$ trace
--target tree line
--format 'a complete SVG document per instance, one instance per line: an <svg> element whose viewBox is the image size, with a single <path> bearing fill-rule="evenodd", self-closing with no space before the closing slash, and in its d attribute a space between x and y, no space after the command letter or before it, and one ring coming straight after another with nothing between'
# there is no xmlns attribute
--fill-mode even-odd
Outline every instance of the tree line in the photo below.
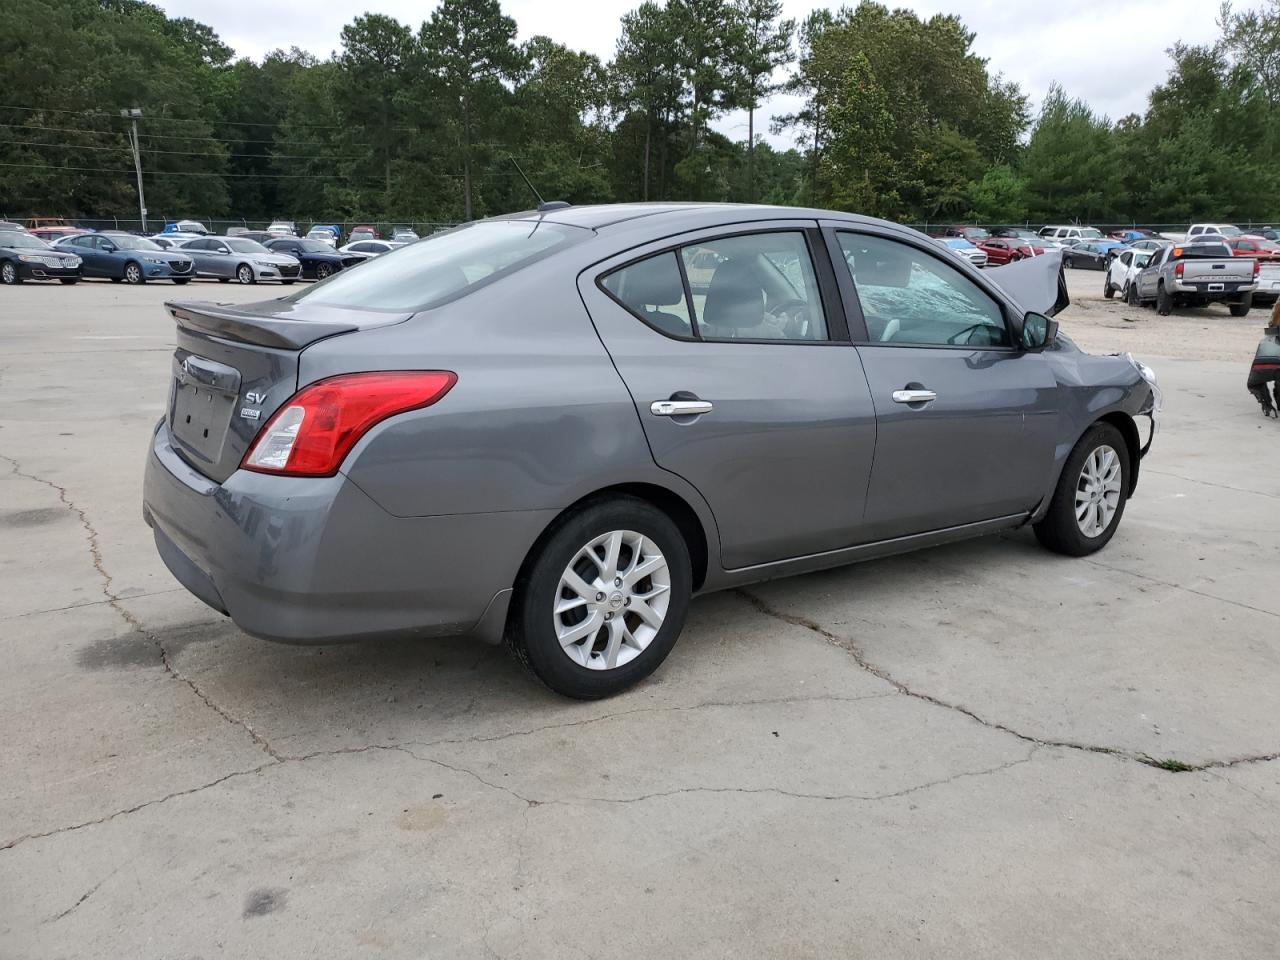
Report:
<svg viewBox="0 0 1280 960"><path fill-rule="evenodd" d="M606 61L539 35L523 41L498 0L445 0L416 27L378 13L358 16L342 29L340 47L324 59L296 48L272 52L259 62L237 57L210 27L137 0L29 0L9 7L0 52L0 215L133 216L137 199L122 108L141 107L140 138L149 209L156 216L453 221L527 208L532 197L508 158L515 157L544 196L576 203L651 200L759 201L852 210L902 221L1171 223L1199 219L1279 218L1280 0L1252 12L1222 7L1217 38L1170 49L1168 75L1151 90L1145 112L1112 121L1055 86L1033 115L1028 96L973 52L974 35L957 16L921 17L872 2L814 13L800 23L782 17L781 0L646 0L621 18L615 54ZM781 90L799 107L785 115L763 115L762 105ZM714 124L731 111L746 111L745 131L729 137ZM791 137L794 148L775 150L762 135L767 130Z"/></svg>

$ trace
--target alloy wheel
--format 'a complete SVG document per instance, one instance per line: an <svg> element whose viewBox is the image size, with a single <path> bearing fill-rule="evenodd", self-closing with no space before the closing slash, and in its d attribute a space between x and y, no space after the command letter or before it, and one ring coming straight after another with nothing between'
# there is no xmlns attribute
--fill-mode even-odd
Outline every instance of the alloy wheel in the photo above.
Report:
<svg viewBox="0 0 1280 960"><path fill-rule="evenodd" d="M322 280L331 275L333 267L327 263L322 263L318 265L316 273L318 280Z"/></svg>
<svg viewBox="0 0 1280 960"><path fill-rule="evenodd" d="M553 623L562 651L577 665L594 670L610 670L634 660L649 646L661 628L670 604L671 574L666 558L652 539L630 530L615 530L595 538L578 550L562 574L555 597Z"/></svg>
<svg viewBox="0 0 1280 960"><path fill-rule="evenodd" d="M125 269L125 279L127 283L134 284L141 283L143 278L140 267L135 264L129 263Z"/></svg>
<svg viewBox="0 0 1280 960"><path fill-rule="evenodd" d="M251 284L254 280L253 270L247 265L242 265L237 272L237 278L240 283L245 284Z"/></svg>
<svg viewBox="0 0 1280 960"><path fill-rule="evenodd" d="M0 269L0 279L5 284L15 284L18 278L16 268L12 263L6 262Z"/></svg>
<svg viewBox="0 0 1280 960"><path fill-rule="evenodd" d="M1120 502L1122 487L1122 473L1120 457L1110 445L1101 445L1093 450L1084 463L1076 486L1075 507L1076 521L1080 530L1086 537L1096 538L1106 531L1113 521Z"/></svg>

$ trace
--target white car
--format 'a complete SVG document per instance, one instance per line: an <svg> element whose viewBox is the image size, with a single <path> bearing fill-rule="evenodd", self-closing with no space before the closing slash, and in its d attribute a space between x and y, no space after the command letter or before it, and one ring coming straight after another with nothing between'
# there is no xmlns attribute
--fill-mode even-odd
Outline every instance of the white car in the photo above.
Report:
<svg viewBox="0 0 1280 960"><path fill-rule="evenodd" d="M1234 225L1218 223L1200 223L1191 225L1186 235L1185 239L1189 242L1201 236L1220 236L1229 240L1243 236L1243 231Z"/></svg>
<svg viewBox="0 0 1280 960"><path fill-rule="evenodd" d="M283 236L297 236L297 230L296 223L292 221L273 221L267 228L267 233L277 234Z"/></svg>
<svg viewBox="0 0 1280 960"><path fill-rule="evenodd" d="M328 246L336 248L337 244L336 238L331 230L326 228L314 228L307 233L306 239L315 240L327 244Z"/></svg>
<svg viewBox="0 0 1280 960"><path fill-rule="evenodd" d="M203 238L205 234L194 232L171 232L154 235L148 238L164 249L173 250L190 240Z"/></svg>
<svg viewBox="0 0 1280 960"><path fill-rule="evenodd" d="M1042 239L1057 241L1060 245L1068 241L1083 241L1104 239L1103 234L1097 228L1068 225L1047 225L1037 232Z"/></svg>
<svg viewBox="0 0 1280 960"><path fill-rule="evenodd" d="M942 237L937 239L941 245L948 248L958 255L966 259L976 267L983 268L987 266L989 258L987 253L965 238L959 237Z"/></svg>
<svg viewBox="0 0 1280 960"><path fill-rule="evenodd" d="M338 248L339 253L350 254L369 259L382 255L405 245L404 243L380 240L359 240Z"/></svg>
<svg viewBox="0 0 1280 960"><path fill-rule="evenodd" d="M1139 272L1147 266L1154 251L1148 250L1125 250L1113 259L1104 277L1104 297L1110 300L1117 292L1132 305L1136 305L1136 287L1131 284Z"/></svg>

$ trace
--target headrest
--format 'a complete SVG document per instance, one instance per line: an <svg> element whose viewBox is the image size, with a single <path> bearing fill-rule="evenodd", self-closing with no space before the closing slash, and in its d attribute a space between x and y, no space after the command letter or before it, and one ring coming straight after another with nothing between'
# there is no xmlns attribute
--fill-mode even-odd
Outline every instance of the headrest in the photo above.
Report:
<svg viewBox="0 0 1280 960"><path fill-rule="evenodd" d="M680 303L684 298L684 291L680 275L673 254L667 254L634 264L621 272L620 277L622 281L617 293L624 302L662 307Z"/></svg>
<svg viewBox="0 0 1280 960"><path fill-rule="evenodd" d="M709 286L701 318L706 324L728 328L753 328L763 323L765 318L765 291L753 266L747 258L735 258L721 263L716 269Z"/></svg>

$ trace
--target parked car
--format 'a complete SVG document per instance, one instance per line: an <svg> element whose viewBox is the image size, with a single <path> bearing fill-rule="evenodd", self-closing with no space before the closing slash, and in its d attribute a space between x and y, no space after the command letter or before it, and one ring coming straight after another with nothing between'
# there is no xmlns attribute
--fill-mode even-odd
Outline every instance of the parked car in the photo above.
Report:
<svg viewBox="0 0 1280 960"><path fill-rule="evenodd" d="M184 234L202 236L208 235L209 231L202 223L194 220L185 219L166 223L161 232L165 235L176 234Z"/></svg>
<svg viewBox="0 0 1280 960"><path fill-rule="evenodd" d="M225 231L225 236L231 237L238 236L242 236L250 233L250 229L245 226L229 226Z"/></svg>
<svg viewBox="0 0 1280 960"><path fill-rule="evenodd" d="M7 231L26 232L26 228L20 224L12 222L0 220L0 231Z"/></svg>
<svg viewBox="0 0 1280 960"><path fill-rule="evenodd" d="M321 243L327 246L332 250L337 248L337 241L335 233L330 229L326 227L314 227L306 234L306 239Z"/></svg>
<svg viewBox="0 0 1280 960"><path fill-rule="evenodd" d="M81 228L66 226L45 226L35 228L28 231L34 236L51 244L64 237L79 235L92 232Z"/></svg>
<svg viewBox="0 0 1280 960"><path fill-rule="evenodd" d="M297 227L294 221L277 220L269 224L266 232L276 235L297 236Z"/></svg>
<svg viewBox="0 0 1280 960"><path fill-rule="evenodd" d="M1131 285L1138 272L1146 266L1152 255L1152 251L1127 248L1112 260L1105 273L1103 294L1104 298L1110 299L1117 293L1132 305L1136 305L1136 289Z"/></svg>
<svg viewBox="0 0 1280 960"><path fill-rule="evenodd" d="M1119 241L1127 246L1139 241L1152 240L1163 240L1160 234L1152 230L1140 228L1131 228L1112 231L1106 238Z"/></svg>
<svg viewBox="0 0 1280 960"><path fill-rule="evenodd" d="M1028 228L1012 227L994 227L989 231L992 237L1026 242L1043 249L1055 249L1060 246L1057 242L1048 240Z"/></svg>
<svg viewBox="0 0 1280 960"><path fill-rule="evenodd" d="M375 240L379 239L376 227L372 225L362 224L354 227L348 237L348 243L351 243L364 240Z"/></svg>
<svg viewBox="0 0 1280 960"><path fill-rule="evenodd" d="M412 242L419 239L419 235L410 227L401 225L393 227L390 232L389 239L395 242L404 243Z"/></svg>
<svg viewBox="0 0 1280 960"><path fill-rule="evenodd" d="M1095 240L1081 240L1064 249L1063 258L1064 266L1071 268L1106 270L1112 258L1109 254L1112 248L1110 245L1104 246L1105 241Z"/></svg>
<svg viewBox="0 0 1280 960"><path fill-rule="evenodd" d="M1168 315L1179 306L1204 306L1213 302L1227 302L1232 316L1242 317L1248 314L1260 272L1258 260L1235 257L1225 243L1197 242L1169 246L1155 253L1149 263L1132 282L1137 302L1144 305L1154 303L1159 314Z"/></svg>
<svg viewBox="0 0 1280 960"><path fill-rule="evenodd" d="M58 250L24 230L0 230L0 283L13 286L26 280L48 280L57 279L66 284L75 284L81 277L81 259L72 252Z"/></svg>
<svg viewBox="0 0 1280 960"><path fill-rule="evenodd" d="M1243 235L1243 231L1234 225L1226 224L1201 223L1191 225L1186 235L1186 240L1190 242L1198 238L1213 236L1229 239L1237 238Z"/></svg>
<svg viewBox="0 0 1280 960"><path fill-rule="evenodd" d="M937 239L939 243L967 260L976 267L981 268L986 267L989 261L988 254L976 245L963 237L942 237Z"/></svg>
<svg viewBox="0 0 1280 960"><path fill-rule="evenodd" d="M193 275L191 258L179 250L166 249L150 239L123 232L105 231L66 237L56 243L57 248L75 253L83 260L83 276L87 278L105 278L117 282L141 284L151 280L170 280L179 285L186 284Z"/></svg>
<svg viewBox="0 0 1280 960"><path fill-rule="evenodd" d="M168 412L151 437L142 508L164 563L191 592L257 637L308 643L396 636L474 635L508 643L536 675L561 694L588 699L614 694L651 674L678 641L692 595L1031 524L1047 548L1078 557L1104 548L1119 526L1160 407L1154 373L1130 357L1085 355L1047 315L1061 295L1055 256L980 272L914 230L854 215L726 205L623 205L568 208L468 224L274 301L252 304L173 303L177 340ZM997 283L1000 270L1028 279L1042 264L1039 294L1020 304ZM707 282L686 286L679 263L698 258L715 263Z"/></svg>
<svg viewBox="0 0 1280 960"><path fill-rule="evenodd" d="M214 277L225 283L233 279L243 284L250 284L265 280L277 280L288 286L301 277L301 264L295 257L271 251L256 241L241 236L230 238L209 237L187 241L179 249L193 259L197 275Z"/></svg>
<svg viewBox="0 0 1280 960"><path fill-rule="evenodd" d="M263 244L268 240L277 239L287 235L279 233L274 233L264 230L246 230L236 236Z"/></svg>
<svg viewBox="0 0 1280 960"><path fill-rule="evenodd" d="M968 240L975 245L990 236L989 232L984 228L975 226L955 225L943 229L940 236L949 237L959 237Z"/></svg>
<svg viewBox="0 0 1280 960"><path fill-rule="evenodd" d="M1236 256L1252 257L1261 261L1267 261L1280 260L1280 244L1260 236L1248 235L1242 237L1226 240L1227 245Z"/></svg>
<svg viewBox="0 0 1280 960"><path fill-rule="evenodd" d="M1130 249L1146 251L1150 253L1160 249L1166 246L1172 245L1173 241L1161 238L1148 238L1131 242L1127 245Z"/></svg>
<svg viewBox="0 0 1280 960"><path fill-rule="evenodd" d="M997 266L1006 264L1030 257L1044 254L1044 248L1026 241L989 237L976 243L978 248L987 254L989 264Z"/></svg>
<svg viewBox="0 0 1280 960"><path fill-rule="evenodd" d="M367 239L349 243L337 249L341 254L355 255L365 259L377 257L403 246L405 244L373 239Z"/></svg>
<svg viewBox="0 0 1280 960"><path fill-rule="evenodd" d="M74 227L75 225L69 220L62 217L40 216L35 216L27 219L25 225L27 230L33 232L37 229L49 227Z"/></svg>
<svg viewBox="0 0 1280 960"><path fill-rule="evenodd" d="M1039 231L1039 235L1043 238L1064 242L1070 240L1082 241L1087 240L1103 240L1102 232L1095 228L1070 225L1049 225L1044 227Z"/></svg>
<svg viewBox="0 0 1280 960"><path fill-rule="evenodd" d="M166 250L175 250L189 240L203 238L203 234L187 232L179 232L175 231L167 234L163 233L154 235L148 238L157 245Z"/></svg>
<svg viewBox="0 0 1280 960"><path fill-rule="evenodd" d="M1269 226L1266 226L1257 233L1266 239L1274 241L1280 241L1280 232Z"/></svg>
<svg viewBox="0 0 1280 960"><path fill-rule="evenodd" d="M365 258L357 254L342 254L324 242L308 238L278 237L266 241L263 245L272 252L292 256L301 263L303 278L322 280L342 269L362 263Z"/></svg>

